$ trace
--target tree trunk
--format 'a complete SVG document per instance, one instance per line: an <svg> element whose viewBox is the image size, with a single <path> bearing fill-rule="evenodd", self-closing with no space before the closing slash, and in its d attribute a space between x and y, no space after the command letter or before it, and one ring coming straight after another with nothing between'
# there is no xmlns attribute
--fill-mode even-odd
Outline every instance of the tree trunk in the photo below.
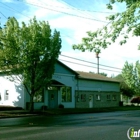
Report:
<svg viewBox="0 0 140 140"><path fill-rule="evenodd" d="M30 95L30 102L29 111L32 113L34 110L34 106L33 97L34 97L32 93Z"/></svg>

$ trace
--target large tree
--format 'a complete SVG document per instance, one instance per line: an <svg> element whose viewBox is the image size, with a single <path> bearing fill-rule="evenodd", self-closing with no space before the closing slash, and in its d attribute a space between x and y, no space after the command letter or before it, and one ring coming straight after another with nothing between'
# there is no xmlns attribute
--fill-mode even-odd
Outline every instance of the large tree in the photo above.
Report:
<svg viewBox="0 0 140 140"><path fill-rule="evenodd" d="M73 45L73 49L78 49L82 51L88 50L92 52L93 51L100 53L100 49L103 48L105 49L106 48L113 43L118 39L119 39L120 45L126 43L129 36L128 34L136 36L140 36L140 0L110 0L109 4L107 4L107 8L111 10L113 9L114 4L122 3L124 5L124 9L126 9L122 12L119 12L114 14L107 17L109 23L102 28L95 31L88 31L87 33L88 35L89 36L82 39L82 43L77 45Z"/></svg>
<svg viewBox="0 0 140 140"><path fill-rule="evenodd" d="M53 34L50 27L51 26L47 23L49 22L41 21L37 21L35 17L29 21L28 25L24 22L23 21L20 25L18 22L14 17L10 17L6 23L4 28L0 29L0 69L7 75L9 79L15 81L19 80L25 87L30 96L30 111L33 111L33 99L36 93L45 87L50 83L52 76L54 72L54 65L60 53L61 44L60 33L55 30L54 30Z"/></svg>
<svg viewBox="0 0 140 140"><path fill-rule="evenodd" d="M114 78L120 81L120 90L124 96L131 97L136 94L135 90L129 85L128 86L126 80L125 82L126 77L122 77L125 75L120 74L114 77ZM125 72L125 69L124 70Z"/></svg>
<svg viewBox="0 0 140 140"><path fill-rule="evenodd" d="M126 84L127 84L130 89L134 89L132 90L134 91L136 95L140 95L140 64L138 60L135 65L133 64L128 64L130 63L126 62L122 70L122 75Z"/></svg>

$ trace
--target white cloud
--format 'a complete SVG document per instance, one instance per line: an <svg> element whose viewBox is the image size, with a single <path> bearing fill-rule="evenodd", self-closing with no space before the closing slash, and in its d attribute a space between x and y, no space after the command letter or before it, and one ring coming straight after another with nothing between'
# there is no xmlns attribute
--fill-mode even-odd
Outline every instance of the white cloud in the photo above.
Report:
<svg viewBox="0 0 140 140"><path fill-rule="evenodd" d="M55 28L60 31L63 41L62 39L63 45L62 50L62 54L73 57L89 61L96 63L98 61L97 60L94 53L86 52L83 53L79 51L76 51L72 50L72 44L82 43L81 42L81 38L87 36L86 32L90 30L94 31L99 28L100 28L107 23L99 22L98 22L92 19L98 19L104 21L107 14L84 11L80 11L73 8L66 3L60 0L26 0L26 5L27 3L28 8L22 12L29 17L31 17L36 16L38 20L44 20L49 21L50 26L54 29ZM127 44L123 46L121 46L117 43L113 44L108 48L102 51L100 55L100 63L106 65L108 65L114 67L122 68L126 60L129 62L134 62L139 59L140 53L137 49L138 41L138 39L133 37L129 39ZM95 1L89 5L85 6L89 8L89 10L102 11L107 11L103 0L98 0L100 1ZM70 67L76 70L89 71L97 71L96 68L85 67L80 66L78 65L67 63ZM119 11L124 8L119 6L115 6L113 11ZM23 17L23 16L18 19L21 21L25 21L25 22L29 20L29 18ZM113 73L118 74L113 71L103 71L110 75ZM90 18L93 20L88 20L85 18ZM104 67L104 69L109 69L106 67ZM10 2L12 0L6 0ZM33 6L34 4L39 6ZM86 17L84 18L79 18L81 17ZM79 3L82 1L78 1ZM63 58L67 60L67 59L63 57ZM96 67L96 65L92 65L94 66Z"/></svg>

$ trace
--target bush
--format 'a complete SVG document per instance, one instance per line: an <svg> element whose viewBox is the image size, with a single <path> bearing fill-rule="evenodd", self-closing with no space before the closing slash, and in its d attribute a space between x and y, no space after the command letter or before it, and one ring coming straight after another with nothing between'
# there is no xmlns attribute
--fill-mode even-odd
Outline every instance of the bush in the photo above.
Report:
<svg viewBox="0 0 140 140"><path fill-rule="evenodd" d="M43 110L47 110L48 107L45 105L43 105L41 109Z"/></svg>
<svg viewBox="0 0 140 140"><path fill-rule="evenodd" d="M119 104L119 106L123 106L123 101L120 101Z"/></svg>
<svg viewBox="0 0 140 140"><path fill-rule="evenodd" d="M63 104L59 104L59 108L64 108L64 105Z"/></svg>
<svg viewBox="0 0 140 140"><path fill-rule="evenodd" d="M23 110L23 108L21 107L8 106L4 106L0 105L0 111L4 111L17 110Z"/></svg>
<svg viewBox="0 0 140 140"><path fill-rule="evenodd" d="M131 101L131 103L135 103L140 104L140 96L136 97L134 97Z"/></svg>

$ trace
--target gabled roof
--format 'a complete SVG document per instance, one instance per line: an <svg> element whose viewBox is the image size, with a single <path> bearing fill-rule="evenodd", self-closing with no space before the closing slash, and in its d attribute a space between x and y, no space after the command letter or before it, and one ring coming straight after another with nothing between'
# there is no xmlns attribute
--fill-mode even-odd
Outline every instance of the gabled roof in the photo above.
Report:
<svg viewBox="0 0 140 140"><path fill-rule="evenodd" d="M58 63L65 68L73 73L73 74L78 75L80 75L78 73L63 63L61 61L57 60L57 64Z"/></svg>
<svg viewBox="0 0 140 140"><path fill-rule="evenodd" d="M76 71L79 75L79 79L84 79L93 80L106 81L112 82L116 82L120 83L120 81L115 79L111 78L98 74L90 73L86 72Z"/></svg>

